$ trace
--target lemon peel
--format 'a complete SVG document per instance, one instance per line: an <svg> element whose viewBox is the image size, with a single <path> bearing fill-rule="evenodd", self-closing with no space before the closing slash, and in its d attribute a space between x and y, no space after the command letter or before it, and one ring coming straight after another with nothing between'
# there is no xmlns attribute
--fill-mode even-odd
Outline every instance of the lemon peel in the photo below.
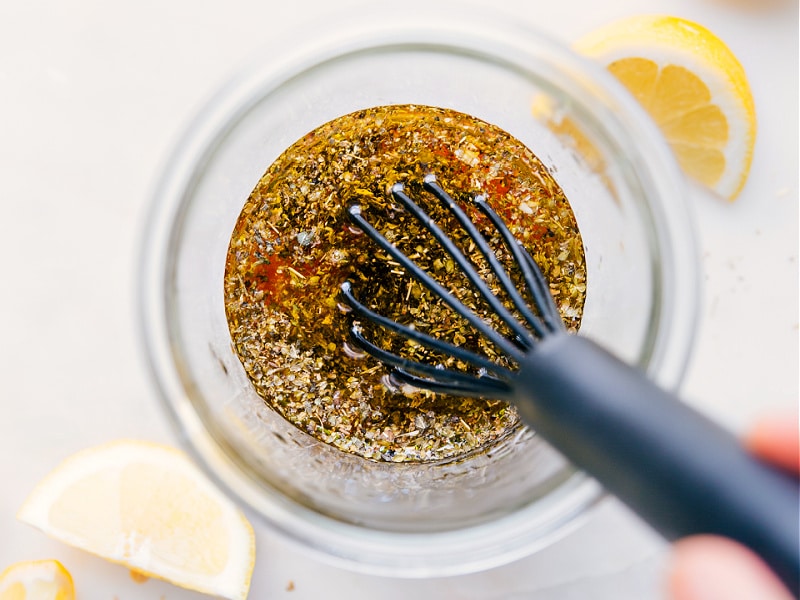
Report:
<svg viewBox="0 0 800 600"><path fill-rule="evenodd" d="M235 600L244 600L248 593L255 557L255 545L252 527L235 505L215 487L183 453L171 447L138 440L120 440L76 453L47 475L26 499L17 516L20 520L36 527L53 538L134 570L140 574L165 580L182 587Z"/></svg>
<svg viewBox="0 0 800 600"><path fill-rule="evenodd" d="M741 192L750 171L757 129L754 101L744 69L728 46L708 29L696 23L678 17L657 15L643 15L621 20L589 33L573 45L577 51L603 64L633 95L659 126L685 173L727 199L733 200Z"/></svg>
<svg viewBox="0 0 800 600"><path fill-rule="evenodd" d="M23 561L13 564L0 573L0 600L75 600L74 584L71 575L58 560L42 560Z"/></svg>

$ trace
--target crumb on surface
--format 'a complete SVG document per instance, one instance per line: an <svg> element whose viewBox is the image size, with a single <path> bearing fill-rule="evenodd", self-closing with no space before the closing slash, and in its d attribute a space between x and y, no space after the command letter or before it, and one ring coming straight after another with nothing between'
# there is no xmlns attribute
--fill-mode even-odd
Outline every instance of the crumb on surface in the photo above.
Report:
<svg viewBox="0 0 800 600"><path fill-rule="evenodd" d="M134 569L130 569L129 572L130 578L136 583L141 584L146 582L151 578L143 573L139 571Z"/></svg>

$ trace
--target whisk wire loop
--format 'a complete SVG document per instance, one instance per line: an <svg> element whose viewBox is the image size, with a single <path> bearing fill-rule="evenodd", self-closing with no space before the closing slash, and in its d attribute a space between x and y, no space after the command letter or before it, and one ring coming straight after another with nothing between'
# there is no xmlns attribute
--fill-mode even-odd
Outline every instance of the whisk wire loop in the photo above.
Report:
<svg viewBox="0 0 800 600"><path fill-rule="evenodd" d="M543 322L548 332L561 331L565 329L562 319L554 302L548 285L539 267L531 255L513 235L503 220L491 207L483 196L478 196L475 200L475 204L487 217L500 235L519 266L534 305L538 308ZM539 320L528 313L520 311L531 326L539 332ZM544 338L544 331L539 335Z"/></svg>
<svg viewBox="0 0 800 600"><path fill-rule="evenodd" d="M416 387L447 393L462 395L466 394L472 397L489 397L501 399L506 398L511 392L511 387L507 382L487 375L475 376L461 371L449 369L408 359L388 351L382 349L365 338L358 328L352 328L351 333L354 342L377 360L394 367L392 376L402 383L408 383ZM419 378L415 373L424 376Z"/></svg>
<svg viewBox="0 0 800 600"><path fill-rule="evenodd" d="M487 241L467 214L437 182L434 175L430 174L424 178L423 186L435 196L456 218L474 242L488 264L491 270L519 313L540 339L548 333L530 309ZM459 264L465 274L493 309L518 337L519 341L527 348L532 348L535 342L530 333L506 308L503 304L489 289L485 282L477 273L466 258L459 252L463 260L458 259L450 250L453 244L446 245L442 242L444 247ZM485 199L479 195L474 201L486 205ZM493 226L498 230L498 222L492 221ZM500 222L506 232L511 235L506 226ZM519 257L514 253L517 262L522 263ZM433 235L440 241L439 236Z"/></svg>
<svg viewBox="0 0 800 600"><path fill-rule="evenodd" d="M435 280L382 235L379 231L364 218L359 205L349 206L348 214L352 223L366 234L381 248L393 258L415 279L443 301L453 310L461 316L488 340L506 354L518 362L524 358L526 353L513 342L498 332L476 313L467 307L454 295Z"/></svg>
<svg viewBox="0 0 800 600"><path fill-rule="evenodd" d="M376 324L439 353L450 356L479 370L483 369L503 379L510 379L513 375L511 371L495 363L483 356L394 321L370 309L363 304L354 296L351 283L347 281L341 285L342 297L350 308L358 315L366 320ZM366 340L360 333L356 334L355 327L350 331L355 343L368 353L381 360L373 351L374 344L365 345ZM397 360L404 361L402 365L407 368L412 361L393 354L392 364L397 364ZM381 350L381 356L389 356L389 352Z"/></svg>
<svg viewBox="0 0 800 600"><path fill-rule="evenodd" d="M418 219L454 260L468 279L493 310L512 331L521 345L526 348L532 347L533 343L530 332L513 316L486 284L467 257L440 228L405 192L402 183L397 183L392 188L391 193L412 215ZM490 266L498 277L505 277L505 273L502 269L485 241L467 216L442 189L435 185L442 195L437 195L451 210L485 256L494 258L494 265L490 260Z"/></svg>
<svg viewBox="0 0 800 600"><path fill-rule="evenodd" d="M403 369L395 369L391 375L394 380L400 383L404 383L420 389L424 389L433 392L461 397L482 398L489 398L510 401L512 392L512 388L509 384L493 385L490 381L486 381L482 378L474 378L474 382L455 382L448 380L434 379L426 377L419 377Z"/></svg>

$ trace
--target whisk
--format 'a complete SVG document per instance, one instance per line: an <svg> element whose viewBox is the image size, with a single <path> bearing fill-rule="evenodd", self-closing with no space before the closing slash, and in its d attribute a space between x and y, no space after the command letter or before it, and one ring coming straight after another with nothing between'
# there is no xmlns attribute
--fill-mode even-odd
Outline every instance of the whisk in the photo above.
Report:
<svg viewBox="0 0 800 600"><path fill-rule="evenodd" d="M423 180L423 188L447 208L477 247L514 309L501 301L461 249L405 191L401 182L391 187L391 196L423 225L451 258L507 330L501 333L384 237L357 205L348 207L349 219L413 278L464 319L507 359L501 364L484 355L389 319L359 301L351 281L343 282L341 292L355 319L351 332L352 341L372 357L391 367L394 380L422 389L457 396L502 399L514 404L523 420L579 468L591 475L669 540L697 533L719 534L740 541L761 556L797 596L800 577L800 505L797 480L747 454L735 437L587 338L567 332L540 268L483 196L476 197L473 202L501 238L518 272L519 289L471 218L437 182L431 174ZM368 339L359 323L368 322L473 368L460 370L413 360L384 349Z"/></svg>

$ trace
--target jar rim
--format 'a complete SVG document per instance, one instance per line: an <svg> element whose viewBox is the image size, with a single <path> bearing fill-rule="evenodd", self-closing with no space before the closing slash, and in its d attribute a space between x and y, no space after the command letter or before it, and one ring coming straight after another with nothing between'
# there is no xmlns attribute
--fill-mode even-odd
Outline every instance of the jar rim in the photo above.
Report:
<svg viewBox="0 0 800 600"><path fill-rule="evenodd" d="M169 257L175 250L175 237L193 186L204 164L212 159L215 145L259 97L321 62L370 48L432 44L459 46L466 52L494 53L503 62L514 52L534 59L540 74L568 87L574 83L600 91L614 103L600 115L614 136L631 141L631 162L647 180L651 196L674 201L670 206L652 202L653 224L659 258L659 278L670 290L670 301L658 308L658 325L646 363L647 371L661 386L678 388L689 360L697 318L699 279L692 222L680 173L661 136L638 105L610 75L577 56L556 41L495 14L459 9L457 14L444 12L446 21L426 9L426 20L408 18L412 10L387 22L385 11L370 11L340 19L340 27L324 23L304 31L308 45L297 44L278 56L266 48L208 102L202 111L192 120L165 166L152 195L151 211L145 227L139 275L140 330L151 378L184 445L211 478L238 499L248 511L256 512L273 526L326 558L352 569L388 575L422 577L473 572L506 563L540 549L578 525L603 494L594 481L576 472L560 495L550 498L553 521L531 537L532 507L525 507L501 519L461 530L431 534L398 534L370 530L333 519L270 493L243 474L231 448L224 447L207 430L183 387L164 299L171 278ZM541 521L542 505L536 509Z"/></svg>

